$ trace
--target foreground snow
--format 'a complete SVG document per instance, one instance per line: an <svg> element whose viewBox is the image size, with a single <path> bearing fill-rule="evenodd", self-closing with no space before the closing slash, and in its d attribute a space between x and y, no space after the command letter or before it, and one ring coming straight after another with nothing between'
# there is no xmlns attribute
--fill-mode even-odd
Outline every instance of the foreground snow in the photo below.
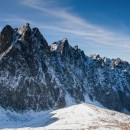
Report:
<svg viewBox="0 0 130 130"><path fill-rule="evenodd" d="M112 111L98 107L93 105L87 104L80 104L78 105L74 105L66 108L55 110L56 111L38 112L39 113L30 112L22 114L15 113L10 111L5 111L2 109L1 108L0 115L0 128L3 129L18 130L22 129L27 130L38 129L36 130L49 129L78 129L105 130L103 129L111 130L109 129L116 130L120 130L125 129L129 130L130 128L130 116L113 111Z"/></svg>

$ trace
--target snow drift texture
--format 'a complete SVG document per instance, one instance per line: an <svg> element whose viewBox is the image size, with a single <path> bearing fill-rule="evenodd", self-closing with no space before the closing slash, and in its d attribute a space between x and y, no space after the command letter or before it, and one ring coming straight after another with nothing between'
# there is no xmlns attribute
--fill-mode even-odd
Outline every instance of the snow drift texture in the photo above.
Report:
<svg viewBox="0 0 130 130"><path fill-rule="evenodd" d="M45 111L37 112L29 111L26 113L22 113L13 112L9 110L4 111L6 110L0 108L0 129L5 130L130 130L130 116L117 112L101 108L93 105L87 104L77 104L79 105L75 105L52 111Z"/></svg>
<svg viewBox="0 0 130 130"><path fill-rule="evenodd" d="M78 46L72 47L69 44L67 39L62 40L54 43L49 46L44 38L40 32L38 28L30 28L29 23L19 29L15 28L14 30L11 26L7 25L3 28L0 34L0 106L4 108L8 108L13 109L17 111L22 111L32 109L37 111L42 110L47 110L53 108L60 108L73 103L77 103L86 102L89 98L93 101L97 101L107 108L125 112L126 111L130 111L130 66L128 62L122 61L120 58L114 59L103 58L98 55L86 56L83 51L78 48Z"/></svg>

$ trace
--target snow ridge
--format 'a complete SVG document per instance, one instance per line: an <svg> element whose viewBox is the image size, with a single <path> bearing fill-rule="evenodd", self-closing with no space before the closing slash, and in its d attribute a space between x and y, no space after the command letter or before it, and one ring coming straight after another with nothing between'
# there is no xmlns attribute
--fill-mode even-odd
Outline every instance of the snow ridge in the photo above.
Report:
<svg viewBox="0 0 130 130"><path fill-rule="evenodd" d="M126 129L130 129L130 116L113 111L112 111L98 107L93 105L87 104L78 104L80 105L75 105L68 107L56 110L37 112L29 111L31 112L24 113L22 114L9 111L6 111L2 109L0 109L0 114L1 118L0 123L0 128L5 129L5 128L9 130L20 130L20 128L25 130L34 129L32 130L52 129L82 129L101 130L115 130Z"/></svg>

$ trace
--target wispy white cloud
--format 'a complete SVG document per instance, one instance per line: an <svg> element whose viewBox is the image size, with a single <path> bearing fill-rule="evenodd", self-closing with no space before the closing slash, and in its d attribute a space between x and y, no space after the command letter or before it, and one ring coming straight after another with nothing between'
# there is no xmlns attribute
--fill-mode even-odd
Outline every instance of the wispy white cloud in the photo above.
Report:
<svg viewBox="0 0 130 130"><path fill-rule="evenodd" d="M27 19L17 15L8 14L8 16L6 13L5 17L1 17L0 15L0 22L3 22L5 24L9 24L15 26L23 25L23 24L28 22L33 25L36 24L36 23L29 19Z"/></svg>
<svg viewBox="0 0 130 130"><path fill-rule="evenodd" d="M5 22L13 24L11 23L15 24L19 24L17 23L21 24L29 22L32 22L27 19L25 19L18 17L14 17L16 18L5 18L0 20L1 22Z"/></svg>
<svg viewBox="0 0 130 130"><path fill-rule="evenodd" d="M26 23L30 23L32 27L33 26L40 25L36 22L34 21L36 20L32 20L28 18L25 18L22 16L11 14L6 14L6 13L2 16L0 16L0 21L1 25L0 26L0 30L2 30L3 26L4 26L8 24L12 26L13 27L18 27L22 26ZM3 25L2 24L3 22Z"/></svg>
<svg viewBox="0 0 130 130"><path fill-rule="evenodd" d="M71 34L74 36L78 36L80 38L91 41L92 43L118 47L122 48L130 48L130 38L127 36L123 34L111 31L90 23L77 15L69 11L65 8L59 8L53 7L53 2L55 1L50 0L49 2L46 0L23 0L22 3L23 4L37 10L41 11L41 15L42 13L46 13L54 19L51 24L41 25L39 23L39 27L41 28L45 28L49 30L65 33L63 32ZM43 4L43 5L41 4L42 2Z"/></svg>

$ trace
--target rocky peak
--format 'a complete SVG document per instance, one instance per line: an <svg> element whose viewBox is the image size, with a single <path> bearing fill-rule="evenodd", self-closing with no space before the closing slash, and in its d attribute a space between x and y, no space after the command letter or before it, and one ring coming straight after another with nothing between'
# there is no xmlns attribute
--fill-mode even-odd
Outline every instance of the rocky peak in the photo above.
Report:
<svg viewBox="0 0 130 130"><path fill-rule="evenodd" d="M55 42L53 43L52 43L50 47L50 51L53 52L57 50L58 48L58 44L59 43Z"/></svg>
<svg viewBox="0 0 130 130"><path fill-rule="evenodd" d="M32 28L31 33L32 31L32 39L33 39L37 38L40 42L43 47L44 45L44 50L49 50L49 48L48 44L46 40L43 36L40 31L37 27L33 27L35 28Z"/></svg>
<svg viewBox="0 0 130 130"><path fill-rule="evenodd" d="M120 62L122 62L120 58L116 58L118 59L115 59L115 64L116 66L120 64L122 63Z"/></svg>
<svg viewBox="0 0 130 130"><path fill-rule="evenodd" d="M61 40L60 49L61 47L61 52L62 56L70 56L71 55L71 51L70 46L68 42L68 39L67 38L63 38L65 39Z"/></svg>
<svg viewBox="0 0 130 130"><path fill-rule="evenodd" d="M30 30L30 25L31 24L27 23L26 24L22 26L22 27L18 29L18 32L21 36L26 30Z"/></svg>
<svg viewBox="0 0 130 130"><path fill-rule="evenodd" d="M33 33L35 37L41 36L41 34L38 28L36 28L36 27L32 29L32 33Z"/></svg>
<svg viewBox="0 0 130 130"><path fill-rule="evenodd" d="M77 45L73 47L75 50L78 50L78 45Z"/></svg>
<svg viewBox="0 0 130 130"><path fill-rule="evenodd" d="M12 35L13 33L13 29L10 25L6 25L2 30L1 32L1 36L5 37L3 36L7 35Z"/></svg>
<svg viewBox="0 0 130 130"><path fill-rule="evenodd" d="M90 57L93 57L91 58L96 59L101 58L99 54L91 54Z"/></svg>
<svg viewBox="0 0 130 130"><path fill-rule="evenodd" d="M67 38L64 38L64 39L57 42L52 43L50 47L50 48L51 51L55 51L61 54L61 55L65 55L65 52L66 54L69 50L69 44Z"/></svg>
<svg viewBox="0 0 130 130"><path fill-rule="evenodd" d="M1 53L7 49L8 49L9 45L10 46L13 39L14 30L13 29L10 25L6 25L2 30L0 36L0 53Z"/></svg>

